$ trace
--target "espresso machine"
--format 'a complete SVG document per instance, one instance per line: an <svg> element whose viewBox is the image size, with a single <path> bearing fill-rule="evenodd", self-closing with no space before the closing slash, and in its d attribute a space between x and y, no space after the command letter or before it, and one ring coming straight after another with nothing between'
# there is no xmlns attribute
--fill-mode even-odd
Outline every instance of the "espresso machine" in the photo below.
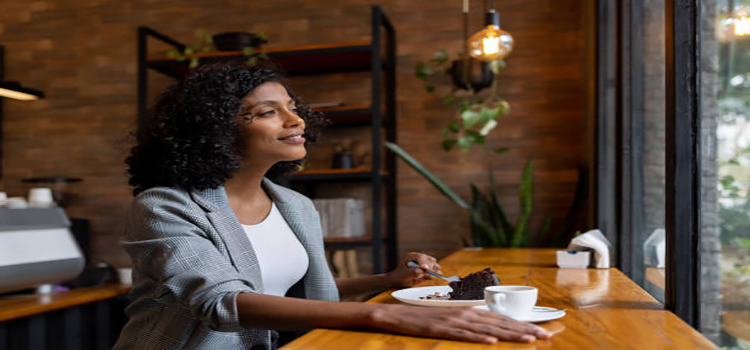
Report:
<svg viewBox="0 0 750 350"><path fill-rule="evenodd" d="M81 273L85 265L85 259L71 231L71 224L63 209L59 207L50 207L46 208L26 208L20 209L0 208L0 293L16 291L73 279Z"/></svg>

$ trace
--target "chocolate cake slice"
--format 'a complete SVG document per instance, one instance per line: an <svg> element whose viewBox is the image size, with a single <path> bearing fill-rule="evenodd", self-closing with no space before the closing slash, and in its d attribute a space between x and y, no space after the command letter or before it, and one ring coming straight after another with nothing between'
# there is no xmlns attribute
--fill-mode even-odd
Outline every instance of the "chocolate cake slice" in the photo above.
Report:
<svg viewBox="0 0 750 350"><path fill-rule="evenodd" d="M481 300L485 298L484 293L484 287L502 285L494 270L488 267L486 269L470 274L463 278L458 282L452 282L448 285L454 290L449 294L451 300Z"/></svg>

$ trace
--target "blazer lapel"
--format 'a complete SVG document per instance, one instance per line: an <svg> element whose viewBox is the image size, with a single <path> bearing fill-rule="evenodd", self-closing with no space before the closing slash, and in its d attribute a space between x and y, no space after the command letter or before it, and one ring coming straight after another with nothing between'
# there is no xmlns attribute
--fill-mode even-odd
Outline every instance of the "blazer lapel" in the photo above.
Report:
<svg viewBox="0 0 750 350"><path fill-rule="evenodd" d="M230 206L223 186L214 189L210 189L194 192L194 200L201 205L207 210L207 216L211 222L228 249L230 257L235 267L238 271L254 288L258 292L263 292L263 286L261 273L259 263L251 242L247 237L242 227Z"/></svg>

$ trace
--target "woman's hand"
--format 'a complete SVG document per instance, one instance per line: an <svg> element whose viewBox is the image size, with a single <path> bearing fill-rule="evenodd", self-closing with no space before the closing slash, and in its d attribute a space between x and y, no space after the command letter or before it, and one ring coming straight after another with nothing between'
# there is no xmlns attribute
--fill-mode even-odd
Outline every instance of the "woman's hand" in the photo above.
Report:
<svg viewBox="0 0 750 350"><path fill-rule="evenodd" d="M398 267L392 271L386 274L391 283L391 287L411 287L423 281L434 278L434 277L425 273L425 269L442 274L440 270L440 266L434 257L425 254L414 252L409 252L404 258ZM415 268L407 267L407 263L411 261L416 262L421 268Z"/></svg>
<svg viewBox="0 0 750 350"><path fill-rule="evenodd" d="M385 306L372 313L372 322L375 328L408 335L441 338L463 341L491 344L501 340L530 343L538 339L547 339L551 337L550 333L541 327L528 323L520 322L504 316L487 311L471 308L433 308L396 305Z"/></svg>

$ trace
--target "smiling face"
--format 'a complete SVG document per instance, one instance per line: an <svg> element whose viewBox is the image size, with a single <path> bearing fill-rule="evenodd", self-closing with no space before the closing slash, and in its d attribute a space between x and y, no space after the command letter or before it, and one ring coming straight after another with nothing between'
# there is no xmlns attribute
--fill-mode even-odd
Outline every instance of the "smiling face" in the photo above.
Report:
<svg viewBox="0 0 750 350"><path fill-rule="evenodd" d="M285 87L277 82L267 82L260 85L252 91L243 99L238 117L244 125L243 149L246 161L256 166L269 167L281 161L292 161L304 158L306 154L304 133L305 127L304 120L297 115L297 108L295 102L289 95Z"/></svg>

